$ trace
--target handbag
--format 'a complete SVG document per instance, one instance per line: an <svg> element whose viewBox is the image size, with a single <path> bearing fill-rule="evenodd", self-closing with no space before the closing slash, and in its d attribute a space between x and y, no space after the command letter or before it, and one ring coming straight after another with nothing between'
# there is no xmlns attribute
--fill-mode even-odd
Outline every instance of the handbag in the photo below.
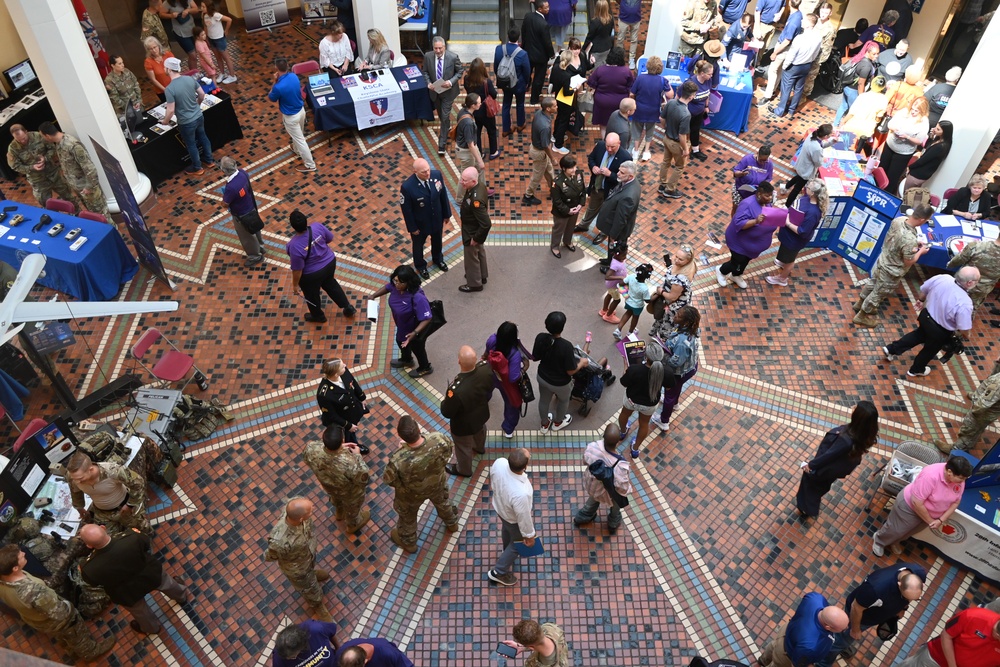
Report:
<svg viewBox="0 0 1000 667"><path fill-rule="evenodd" d="M664 317L666 309L666 299L661 295L657 295L647 302L646 311L653 315L655 320L660 320Z"/></svg>
<svg viewBox="0 0 1000 667"><path fill-rule="evenodd" d="M431 313L430 323L423 329L414 335L414 339L425 341L431 335L447 323L444 311L442 300L435 300L429 302Z"/></svg>
<svg viewBox="0 0 1000 667"><path fill-rule="evenodd" d="M577 92L576 97L577 106L580 111L586 113L592 112L594 107L594 91L588 88Z"/></svg>
<svg viewBox="0 0 1000 667"><path fill-rule="evenodd" d="M238 222L242 225L247 232L253 235L263 230L265 224L258 211L255 206L253 210L243 216L237 217Z"/></svg>
<svg viewBox="0 0 1000 667"><path fill-rule="evenodd" d="M487 94L484 99L484 105L486 109L486 114L488 118L494 118L502 111L497 99Z"/></svg>

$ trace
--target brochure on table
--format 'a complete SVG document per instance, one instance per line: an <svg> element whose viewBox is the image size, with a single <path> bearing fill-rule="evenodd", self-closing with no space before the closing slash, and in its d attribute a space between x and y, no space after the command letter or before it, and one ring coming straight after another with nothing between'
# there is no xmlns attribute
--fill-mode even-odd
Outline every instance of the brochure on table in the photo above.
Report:
<svg viewBox="0 0 1000 667"><path fill-rule="evenodd" d="M852 197L837 197L831 198L827 214L821 222L809 246L827 248L866 271L870 272L880 252L891 222L897 215L901 204L900 200L864 181L859 181Z"/></svg>

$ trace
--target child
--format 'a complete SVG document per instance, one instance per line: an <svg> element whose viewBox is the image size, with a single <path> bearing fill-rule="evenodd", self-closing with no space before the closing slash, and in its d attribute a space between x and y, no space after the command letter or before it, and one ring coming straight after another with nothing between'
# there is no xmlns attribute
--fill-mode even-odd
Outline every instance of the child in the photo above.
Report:
<svg viewBox="0 0 1000 667"><path fill-rule="evenodd" d="M634 274L630 275L621 284L628 289L625 302L625 314L621 321L619 326L613 333L616 340L620 340L624 337L623 330L626 324L631 320L631 325L627 334L633 333L637 326L638 320L645 306L651 295L650 287L646 284L646 280L653 274L653 267L647 263L639 266Z"/></svg>
<svg viewBox="0 0 1000 667"><path fill-rule="evenodd" d="M221 70L220 76L228 70L228 75L223 76L219 82L225 84L235 83L237 79L233 62L227 50L228 45L226 38L232 23L232 18L218 12L214 0L206 0L201 3L202 18L209 42Z"/></svg>
<svg viewBox="0 0 1000 667"><path fill-rule="evenodd" d="M217 83L221 82L216 77L217 71L215 68L213 58L207 40L207 33L201 27L194 27L192 34L195 40L195 50L199 58L201 68L205 75L213 79Z"/></svg>
<svg viewBox="0 0 1000 667"><path fill-rule="evenodd" d="M627 268L624 261L627 255L627 245L623 243L616 243L612 251L613 258L605 275L606 279L605 283L606 291L602 309L598 313L607 323L618 324L621 320L615 314L620 298L621 293L617 285L627 277Z"/></svg>

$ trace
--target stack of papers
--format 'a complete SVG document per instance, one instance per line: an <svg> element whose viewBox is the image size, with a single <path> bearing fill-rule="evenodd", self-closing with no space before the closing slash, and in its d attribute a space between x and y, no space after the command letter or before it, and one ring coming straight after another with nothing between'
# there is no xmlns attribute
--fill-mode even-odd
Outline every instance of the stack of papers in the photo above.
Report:
<svg viewBox="0 0 1000 667"><path fill-rule="evenodd" d="M936 215L934 218L935 224L944 227L957 227L961 226L960 221L953 215Z"/></svg>

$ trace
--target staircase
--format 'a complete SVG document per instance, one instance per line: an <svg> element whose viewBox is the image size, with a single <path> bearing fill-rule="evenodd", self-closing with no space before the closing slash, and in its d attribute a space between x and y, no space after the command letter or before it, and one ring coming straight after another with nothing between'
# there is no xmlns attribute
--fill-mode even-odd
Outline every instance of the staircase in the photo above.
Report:
<svg viewBox="0 0 1000 667"><path fill-rule="evenodd" d="M450 20L451 18L449 49L457 53L464 64L477 57L482 58L487 64L488 69L492 72L492 64L495 47L500 43L498 31L500 9L498 0L451 0ZM584 0L580 0L575 22L569 33L583 41L587 32L586 4Z"/></svg>

